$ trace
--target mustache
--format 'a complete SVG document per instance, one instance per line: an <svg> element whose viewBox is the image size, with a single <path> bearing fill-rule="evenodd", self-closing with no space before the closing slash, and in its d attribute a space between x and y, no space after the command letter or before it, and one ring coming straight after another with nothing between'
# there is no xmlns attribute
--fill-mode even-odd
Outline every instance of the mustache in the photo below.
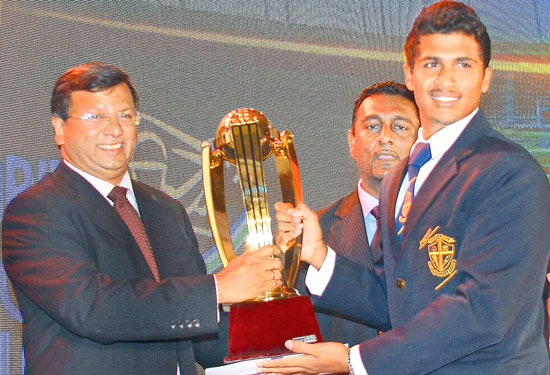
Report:
<svg viewBox="0 0 550 375"><path fill-rule="evenodd" d="M453 90L446 90L439 87L437 88L435 88L428 91L429 95L434 96L444 96L459 97L463 96L460 93Z"/></svg>
<svg viewBox="0 0 550 375"><path fill-rule="evenodd" d="M401 158L399 156L395 151L387 149L382 149L384 150L376 151L373 155L375 159L377 159L381 156L391 156L396 158L396 160L401 160Z"/></svg>

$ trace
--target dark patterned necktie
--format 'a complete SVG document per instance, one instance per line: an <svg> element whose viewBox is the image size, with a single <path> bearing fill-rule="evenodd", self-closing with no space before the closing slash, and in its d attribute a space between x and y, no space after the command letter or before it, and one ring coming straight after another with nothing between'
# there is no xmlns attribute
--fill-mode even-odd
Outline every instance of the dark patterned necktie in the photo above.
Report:
<svg viewBox="0 0 550 375"><path fill-rule="evenodd" d="M128 189L120 186L115 186L109 194L108 197L114 203L114 207L131 232L141 251L156 281L160 281L158 269L148 237L143 224L135 208L131 204L126 197Z"/></svg>
<svg viewBox="0 0 550 375"><path fill-rule="evenodd" d="M408 175L409 181L401 209L399 214L396 219L396 229L398 239L400 243L403 231L414 197L414 189L416 180L420 169L425 163L431 159L431 151L428 143L419 143L415 146L408 163Z"/></svg>
<svg viewBox="0 0 550 375"><path fill-rule="evenodd" d="M376 220L376 230L371 244L368 244L371 246L371 250L372 249L378 238L380 227L380 223L379 206L376 206L372 208L371 213Z"/></svg>

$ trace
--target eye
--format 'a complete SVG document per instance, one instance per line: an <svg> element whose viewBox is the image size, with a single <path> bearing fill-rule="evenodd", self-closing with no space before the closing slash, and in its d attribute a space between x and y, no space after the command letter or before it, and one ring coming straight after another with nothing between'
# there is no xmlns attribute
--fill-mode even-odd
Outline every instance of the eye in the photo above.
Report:
<svg viewBox="0 0 550 375"><path fill-rule="evenodd" d="M459 62L457 65L461 68L470 68L471 66L471 64L467 62Z"/></svg>
<svg viewBox="0 0 550 375"><path fill-rule="evenodd" d="M440 66L439 62L435 61L429 61L424 64L425 69L426 68L435 68Z"/></svg>
<svg viewBox="0 0 550 375"><path fill-rule="evenodd" d="M392 126L392 131L397 134L401 135L405 135L409 133L410 133L410 124L406 123L393 123Z"/></svg>
<svg viewBox="0 0 550 375"><path fill-rule="evenodd" d="M93 121L98 121L102 119L102 116L98 114L92 113L85 113L82 117L83 119Z"/></svg>
<svg viewBox="0 0 550 375"><path fill-rule="evenodd" d="M117 114L117 117L122 120L132 120L134 116L134 115L128 112L124 112Z"/></svg>
<svg viewBox="0 0 550 375"><path fill-rule="evenodd" d="M379 131L381 127L381 126L379 123L375 122L369 122L365 124L364 128L369 131L374 133Z"/></svg>

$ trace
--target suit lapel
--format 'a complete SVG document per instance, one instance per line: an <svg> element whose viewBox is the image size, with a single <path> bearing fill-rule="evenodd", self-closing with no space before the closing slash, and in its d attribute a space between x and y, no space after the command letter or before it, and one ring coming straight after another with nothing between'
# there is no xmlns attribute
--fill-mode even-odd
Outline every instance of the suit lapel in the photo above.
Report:
<svg viewBox="0 0 550 375"><path fill-rule="evenodd" d="M333 223L327 228L322 229L327 231L325 238L328 245L334 248L338 249L338 253L364 266L372 267L373 263L373 257L368 243L362 210L357 191L357 189L350 194L342 199L334 212L334 217L330 221Z"/></svg>
<svg viewBox="0 0 550 375"><path fill-rule="evenodd" d="M394 247L399 249L399 253L397 259L401 257L409 236L422 216L429 208L429 207L439 193L457 174L460 161L472 153L473 151L472 145L488 127L488 123L480 110L464 130L457 140L443 156L419 190L415 196L404 229L401 241L401 247ZM395 239L395 225L392 234L393 232Z"/></svg>
<svg viewBox="0 0 550 375"><path fill-rule="evenodd" d="M162 254L163 251L170 251L166 247L170 242L165 237L171 235L169 228L164 226L169 225L164 221L163 214L159 211L159 207L156 203L156 197L148 191L144 190L140 185L132 181L134 192L140 211L140 216L144 226L154 254L161 280L166 276L166 265L161 262L166 258ZM162 238L158 236L161 234Z"/></svg>
<svg viewBox="0 0 550 375"><path fill-rule="evenodd" d="M87 214L90 221L119 241L125 244L135 242L129 230L118 214L114 209L106 200L88 181L61 162L59 169L59 175L64 181L61 186L67 190L67 194L72 195L74 200L82 207L83 211Z"/></svg>
<svg viewBox="0 0 550 375"><path fill-rule="evenodd" d="M140 273L149 275L153 278L152 273L138 245L129 229L116 211L98 191L87 181L81 176L69 168L62 162L59 170L61 177L67 182L63 186L68 190L68 194L74 194L73 199L76 200L88 217L89 221L110 235L116 240L120 242L122 247L130 253ZM138 199L138 204L140 208L140 214L142 205L146 206L147 199ZM149 231L146 225L146 230L149 237ZM135 192L137 198L141 194ZM146 207L144 211L148 211Z"/></svg>
<svg viewBox="0 0 550 375"><path fill-rule="evenodd" d="M395 223L395 216L397 208L396 205L397 198L404 176L405 176L408 159L406 159L399 162L390 172L383 181L380 193L381 201L380 209L381 207L381 228L387 228L387 239L389 239L391 249L397 249L399 245L397 239ZM397 253L397 251L391 251L394 258Z"/></svg>

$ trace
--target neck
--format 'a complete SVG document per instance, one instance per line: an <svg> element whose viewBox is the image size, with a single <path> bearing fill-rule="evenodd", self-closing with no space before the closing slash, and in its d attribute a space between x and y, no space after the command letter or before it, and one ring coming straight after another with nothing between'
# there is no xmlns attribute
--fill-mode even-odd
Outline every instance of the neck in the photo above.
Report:
<svg viewBox="0 0 550 375"><path fill-rule="evenodd" d="M443 128L449 124L443 124L437 121L432 120L427 118L422 118L425 117L421 115L421 122L422 134L425 140L427 140L433 135Z"/></svg>
<svg viewBox="0 0 550 375"><path fill-rule="evenodd" d="M366 192L377 199L379 199L379 193L380 189L381 181L377 180L372 181L362 177L361 180L361 188Z"/></svg>

